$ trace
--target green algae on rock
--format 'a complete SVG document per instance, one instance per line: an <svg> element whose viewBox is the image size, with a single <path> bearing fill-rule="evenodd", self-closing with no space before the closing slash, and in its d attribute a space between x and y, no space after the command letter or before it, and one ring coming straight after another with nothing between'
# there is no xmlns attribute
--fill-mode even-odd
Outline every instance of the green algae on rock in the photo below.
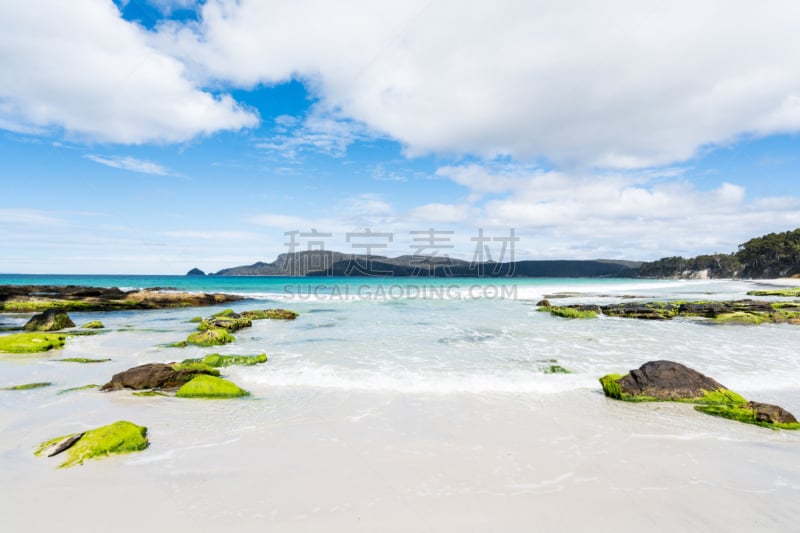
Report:
<svg viewBox="0 0 800 533"><path fill-rule="evenodd" d="M62 395L60 394L65 394L69 393L95 389L100 387L96 383L87 385L60 390L57 394Z"/></svg>
<svg viewBox="0 0 800 533"><path fill-rule="evenodd" d="M75 327L74 323L63 309L48 309L42 313L33 316L22 328L26 331L56 331L68 328Z"/></svg>
<svg viewBox="0 0 800 533"><path fill-rule="evenodd" d="M97 320L93 321L91 321L86 323L81 326L81 328L86 329L104 329L104 325L101 321Z"/></svg>
<svg viewBox="0 0 800 533"><path fill-rule="evenodd" d="M800 297L800 287L795 288L778 289L760 290L754 290L746 292L748 295L757 296L768 296L791 297Z"/></svg>
<svg viewBox="0 0 800 533"><path fill-rule="evenodd" d="M266 362L267 358L266 354L252 355L223 355L214 353L207 355L203 358L187 359L181 362L180 365L184 365L192 363L198 363L206 365L210 367L225 367L235 365L249 366Z"/></svg>
<svg viewBox="0 0 800 533"><path fill-rule="evenodd" d="M189 319L190 324L191 323L199 323L203 321L202 317L198 316L196 316Z"/></svg>
<svg viewBox="0 0 800 533"><path fill-rule="evenodd" d="M48 351L54 349L62 349L66 341L66 335L62 334L42 333L18 333L8 335L0 336L0 352L17 353L35 353Z"/></svg>
<svg viewBox="0 0 800 533"><path fill-rule="evenodd" d="M140 391L131 393L135 396L144 397L166 396L167 398L169 395L159 391L155 390L149 390L147 391Z"/></svg>
<svg viewBox="0 0 800 533"><path fill-rule="evenodd" d="M577 319L586 319L597 318L599 310L591 309L583 309L584 306L577 307L563 306L553 306L545 308L545 310L550 312L551 316L556 316L564 318Z"/></svg>
<svg viewBox="0 0 800 533"><path fill-rule="evenodd" d="M188 359L178 363L172 364L172 368L177 371L183 371L197 374L198 373L203 373L218 377L220 374L219 370L218 370L211 365L205 363L201 360L197 359Z"/></svg>
<svg viewBox="0 0 800 533"><path fill-rule="evenodd" d="M78 465L89 459L104 457L114 454L129 453L146 449L149 444L146 427L136 425L127 421L119 421L112 424L87 431L82 434L73 434L55 438L42 443L34 453L37 456L51 456L63 452L67 452L67 460L58 467L62 468Z"/></svg>
<svg viewBox="0 0 800 533"><path fill-rule="evenodd" d="M36 383L31 383L6 387L0 389L0 390L15 391L24 390L28 390L47 387L53 384L50 382L34 382Z"/></svg>
<svg viewBox="0 0 800 533"><path fill-rule="evenodd" d="M67 358L58 359L55 361L62 362L69 362L87 364L98 363L102 363L111 361L111 359L109 358L98 359L77 357Z"/></svg>
<svg viewBox="0 0 800 533"><path fill-rule="evenodd" d="M198 375L190 381L185 384L177 391L176 396L183 398L231 398L248 396L249 393L235 384L227 380L221 378L205 375Z"/></svg>
<svg viewBox="0 0 800 533"><path fill-rule="evenodd" d="M777 406L755 402L749 402L744 404L732 405L696 405L694 409L702 413L768 428L775 429L800 430L800 425L793 415Z"/></svg>
<svg viewBox="0 0 800 533"><path fill-rule="evenodd" d="M557 364L553 364L545 368L544 371L545 374L571 374L571 371Z"/></svg>
<svg viewBox="0 0 800 533"><path fill-rule="evenodd" d="M199 346L210 346L227 344L235 341L235 337L230 334L229 331L223 328L213 328L191 334L185 341L189 344Z"/></svg>
<svg viewBox="0 0 800 533"><path fill-rule="evenodd" d="M245 311L241 313L241 316L255 320L267 319L290 320L296 319L300 315L297 312L284 309L275 308L273 309Z"/></svg>
<svg viewBox="0 0 800 533"><path fill-rule="evenodd" d="M225 316L213 317L201 321L197 328L199 331L203 331L211 329L220 328L224 329L230 332L236 331L243 328L252 326L252 322L251 319L237 315L233 316Z"/></svg>

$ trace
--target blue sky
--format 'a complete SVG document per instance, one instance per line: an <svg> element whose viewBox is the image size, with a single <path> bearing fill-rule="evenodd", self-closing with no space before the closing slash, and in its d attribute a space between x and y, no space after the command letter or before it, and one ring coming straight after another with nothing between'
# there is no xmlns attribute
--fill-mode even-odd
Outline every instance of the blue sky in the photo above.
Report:
<svg viewBox="0 0 800 533"><path fill-rule="evenodd" d="M333 234L323 240L327 249L356 252L346 234L369 230L393 234L373 252L396 256L416 251L413 230L451 230L448 255L472 259L478 229L495 238L518 235L515 259L594 258L654 259L662 256L734 251L748 237L800 227L800 71L799 6L783 1L767 12L750 2L675 2L656 8L628 0L604 4L580 0L561 3L504 0L498 3L445 1L369 2L182 0L77 0L66 3L10 0L0 5L0 235L4 244L0 272L51 273L183 273L195 265L207 271L272 259L286 249L284 232L316 230Z"/></svg>

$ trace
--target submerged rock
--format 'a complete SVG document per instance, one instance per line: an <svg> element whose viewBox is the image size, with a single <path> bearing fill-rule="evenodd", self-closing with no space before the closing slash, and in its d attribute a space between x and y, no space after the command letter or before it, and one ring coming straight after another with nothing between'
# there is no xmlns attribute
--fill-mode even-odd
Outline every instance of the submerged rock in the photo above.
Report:
<svg viewBox="0 0 800 533"><path fill-rule="evenodd" d="M181 362L180 365L195 364L202 364L211 367L225 367L235 365L240 365L249 366L266 362L268 357L263 352L262 354L249 356L247 355L231 355L209 354L202 358L192 359L187 359Z"/></svg>
<svg viewBox="0 0 800 533"><path fill-rule="evenodd" d="M52 385L52 382L37 382L35 383L31 383L6 387L0 389L1 390L14 391L25 390L29 390L39 388L48 387Z"/></svg>
<svg viewBox="0 0 800 533"><path fill-rule="evenodd" d="M273 308L274 309L258 310L251 310L242 312L241 316L254 320L267 319L292 320L296 319L299 315L297 312L285 309Z"/></svg>
<svg viewBox="0 0 800 533"><path fill-rule="evenodd" d="M67 452L67 460L59 466L62 468L82 464L85 460L98 457L103 457L113 454L127 453L144 450L148 447L147 428L127 421L119 421L112 424L94 429L81 433L62 436L42 443L34 453L37 456L46 456L51 457L62 452Z"/></svg>
<svg viewBox="0 0 800 533"><path fill-rule="evenodd" d="M251 319L233 313L233 315L215 316L201 321L198 326L198 331L203 331L216 328L221 328L231 332L247 327L251 327L252 323Z"/></svg>
<svg viewBox="0 0 800 533"><path fill-rule="evenodd" d="M661 302L657 301L645 302L630 302L598 306L592 305L540 306L539 311L548 311L554 316L569 318L592 318L600 314L614 317L656 320L669 320L675 318L707 318L719 323L738 323L749 324L772 323L800 323L800 302L790 302L780 303L750 300L731 301Z"/></svg>
<svg viewBox="0 0 800 533"><path fill-rule="evenodd" d="M800 287L796 288L777 289L761 290L755 290L747 292L748 295L759 296L768 296L791 297L800 297Z"/></svg>
<svg viewBox="0 0 800 533"><path fill-rule="evenodd" d="M174 364L152 363L135 367L114 375L110 381L100 388L104 391L112 391L126 389L136 390L178 388L199 374L210 374L212 371L202 368L175 368Z"/></svg>
<svg viewBox="0 0 800 533"><path fill-rule="evenodd" d="M56 331L67 328L76 327L74 323L63 309L49 309L41 313L33 316L22 328L26 331Z"/></svg>
<svg viewBox="0 0 800 533"><path fill-rule="evenodd" d="M177 391L176 396L184 398L228 398L249 396L249 393L235 384L227 380L221 378L205 375L199 375L185 384Z"/></svg>
<svg viewBox="0 0 800 533"><path fill-rule="evenodd" d="M103 323L101 321L97 320L95 321L91 321L86 323L81 326L81 328L86 329L103 329L104 327Z"/></svg>

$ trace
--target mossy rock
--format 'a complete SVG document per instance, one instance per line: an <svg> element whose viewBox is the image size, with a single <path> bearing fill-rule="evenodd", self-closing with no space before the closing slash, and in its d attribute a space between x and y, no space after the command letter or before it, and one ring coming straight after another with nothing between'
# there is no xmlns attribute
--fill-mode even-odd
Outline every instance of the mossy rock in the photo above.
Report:
<svg viewBox="0 0 800 533"><path fill-rule="evenodd" d="M199 346L210 346L227 344L235 341L235 338L225 328L213 328L188 335L186 342L189 344Z"/></svg>
<svg viewBox="0 0 800 533"><path fill-rule="evenodd" d="M68 315L67 312L61 309L48 309L42 313L33 316L22 328L26 331L56 331L68 328L75 327L75 325Z"/></svg>
<svg viewBox="0 0 800 533"><path fill-rule="evenodd" d="M598 311L591 309L585 309L563 306L552 306L545 309L553 316L572 319L587 319L596 318L598 315Z"/></svg>
<svg viewBox="0 0 800 533"><path fill-rule="evenodd" d="M752 402L744 405L697 405L693 408L699 412L710 415L738 421L744 423L756 425L773 429L800 430L800 423L796 421L790 422L773 422L758 416L758 411L751 406Z"/></svg>
<svg viewBox="0 0 800 533"><path fill-rule="evenodd" d="M146 427L136 425L127 421L119 421L112 424L94 429L81 434L72 434L52 439L41 444L35 452L36 456L52 456L62 452L67 453L67 460L61 464L60 468L78 465L89 459L104 457L114 454L129 453L146 449L149 444Z"/></svg>
<svg viewBox="0 0 800 533"><path fill-rule="evenodd" d="M225 315L221 316L213 316L200 322L197 327L198 331L203 331L216 328L223 328L230 332L233 332L243 328L252 326L252 322L250 318L244 317L237 315Z"/></svg>
<svg viewBox="0 0 800 533"><path fill-rule="evenodd" d="M55 361L64 362L68 362L88 364L97 363L102 363L111 361L110 358L99 359L87 358L75 357L73 358L68 358L58 359Z"/></svg>
<svg viewBox="0 0 800 533"><path fill-rule="evenodd" d="M297 312L289 310L275 308L277 309L255 310L245 311L241 313L241 316L255 320L267 319L290 320L296 319L299 315Z"/></svg>
<svg viewBox="0 0 800 533"><path fill-rule="evenodd" d="M761 290L755 290L746 292L748 295L757 296L767 296L790 297L800 297L800 287L796 288L777 289Z"/></svg>
<svg viewBox="0 0 800 533"><path fill-rule="evenodd" d="M235 384L227 380L216 377L204 375L198 375L190 381L185 384L177 391L176 396L183 398L231 398L248 396L249 393Z"/></svg>
<svg viewBox="0 0 800 533"><path fill-rule="evenodd" d="M230 317L237 318L241 315L239 315L232 309L226 309L224 310L213 314L212 317Z"/></svg>
<svg viewBox="0 0 800 533"><path fill-rule="evenodd" d="M187 359L181 362L180 365L191 364L202 364L211 367L224 367L236 365L249 366L263 363L267 361L267 354L251 355L253 356L243 355L230 355L210 354L202 358L194 359Z"/></svg>
<svg viewBox="0 0 800 533"><path fill-rule="evenodd" d="M190 319L189 320L190 323L199 323L203 321L202 317L198 316L197 316Z"/></svg>
<svg viewBox="0 0 800 533"><path fill-rule="evenodd" d="M169 395L165 393L159 391L153 390L150 390L146 391L140 391L131 393L135 396L144 397L166 396L168 397Z"/></svg>
<svg viewBox="0 0 800 533"><path fill-rule="evenodd" d="M93 321L91 321L86 323L81 326L81 328L86 329L104 329L104 325L101 321L97 320Z"/></svg>
<svg viewBox="0 0 800 533"><path fill-rule="evenodd" d="M95 389L100 387L96 383L87 385L76 387L60 390L58 393L59 395L64 394L82 391Z"/></svg>
<svg viewBox="0 0 800 533"><path fill-rule="evenodd" d="M716 323L752 324L756 325L764 323L777 321L773 319L773 314L765 313L755 313L738 311L736 312L719 314L712 319Z"/></svg>
<svg viewBox="0 0 800 533"><path fill-rule="evenodd" d="M51 386L53 384L50 382L34 382L36 383L31 383L19 385L11 386L0 389L1 390L13 391L28 390L47 387Z"/></svg>
<svg viewBox="0 0 800 533"><path fill-rule="evenodd" d="M64 348L63 347L66 341L66 335L62 334L44 333L20 333L0 336L0 352L17 353L35 353Z"/></svg>
<svg viewBox="0 0 800 533"><path fill-rule="evenodd" d="M186 371L196 373L206 373L210 375L218 377L220 374L219 370L218 370L211 365L205 363L201 360L195 359L188 359L172 365L173 369L177 371Z"/></svg>
<svg viewBox="0 0 800 533"><path fill-rule="evenodd" d="M560 365L555 364L549 366L545 368L544 373L547 374L568 374L573 373Z"/></svg>

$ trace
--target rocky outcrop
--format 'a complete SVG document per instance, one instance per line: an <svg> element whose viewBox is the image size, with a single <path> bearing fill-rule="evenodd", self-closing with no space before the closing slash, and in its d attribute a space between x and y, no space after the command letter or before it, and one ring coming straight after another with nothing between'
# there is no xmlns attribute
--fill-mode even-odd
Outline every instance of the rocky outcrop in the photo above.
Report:
<svg viewBox="0 0 800 533"><path fill-rule="evenodd" d="M631 370L628 374L617 381L620 387L621 394L633 397L647 397L659 400L673 400L702 399L706 393L724 390L728 390L717 381L679 363L664 360L649 362L643 365L638 369Z"/></svg>
<svg viewBox="0 0 800 533"><path fill-rule="evenodd" d="M33 316L22 328L26 331L56 331L67 328L75 327L75 323L71 320L66 311L62 309L49 309L41 313Z"/></svg>
<svg viewBox="0 0 800 533"><path fill-rule="evenodd" d="M750 300L731 301L663 302L656 301L644 302L629 302L599 306L591 305L545 306L538 310L550 312L554 316L569 318L591 318L600 314L613 317L645 319L650 320L669 320L675 318L686 318L695 317L712 319L717 322L732 322L756 324L767 322L776 323L800 323L800 302L773 302Z"/></svg>
<svg viewBox="0 0 800 533"><path fill-rule="evenodd" d="M107 311L137 309L155 309L216 305L243 300L242 296L214 293L195 293L175 291L170 289L157 287L138 290L124 291L117 288L105 288L74 286L55 286L33 285L24 286L4 285L0 287L0 311L11 312L37 312L53 309L84 311Z"/></svg>
<svg viewBox="0 0 800 533"><path fill-rule="evenodd" d="M135 367L114 375L110 381L100 388L104 391L111 391L127 389L135 390L158 389L172 389L180 387L200 373L213 375L212 371L201 368L186 368L176 369L173 364L152 363Z"/></svg>
<svg viewBox="0 0 800 533"><path fill-rule="evenodd" d="M623 376L618 374L609 374L599 379L606 396L614 399L635 402L672 401L696 404L694 409L703 413L775 429L800 430L800 425L792 414L778 406L750 401L730 390L715 380L697 371L676 362L662 360L649 362Z"/></svg>

